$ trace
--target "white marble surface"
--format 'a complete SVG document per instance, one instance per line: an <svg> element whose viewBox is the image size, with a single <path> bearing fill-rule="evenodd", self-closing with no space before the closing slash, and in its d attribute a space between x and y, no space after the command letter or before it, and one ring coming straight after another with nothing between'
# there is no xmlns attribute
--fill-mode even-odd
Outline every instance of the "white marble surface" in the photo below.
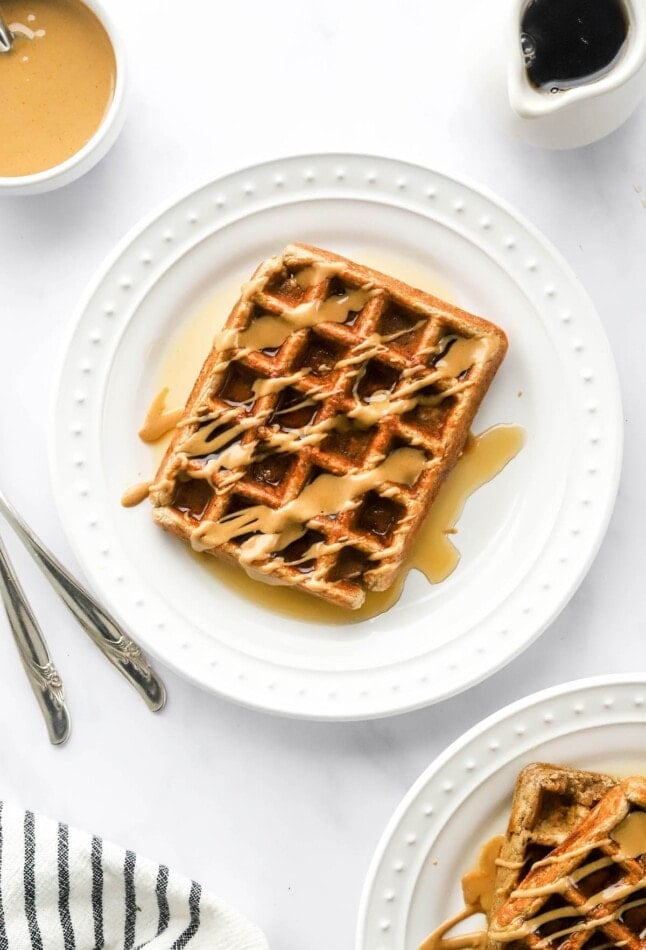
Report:
<svg viewBox="0 0 646 950"><path fill-rule="evenodd" d="M491 680L437 707L388 721L340 725L285 721L241 709L202 693L167 672L170 697L166 712L154 718L91 647L14 543L11 548L64 677L74 721L74 735L65 749L50 749L16 656L4 617L0 617L0 795L82 826L164 861L201 881L263 926L276 950L343 950L352 946L358 900L365 872L383 826L410 783L446 744L485 715L533 690L587 674L642 669L646 653L643 579L646 561L641 514L646 450L642 352L646 344L644 245L646 234L646 107L610 138L586 149L563 153L540 152L508 139L490 122L463 68L482 38L469 22L478 0L449 3L287 0L283 3L214 4L203 0L172 4L166 0L110 0L111 11L125 33L131 61L129 120L113 152L89 176L59 192L34 198L0 199L0 424L4 433L0 483L47 542L74 568L51 498L47 458L49 393L66 330L83 287L111 247L141 216L187 186L246 164L291 153L322 150L371 151L439 167L486 184L535 222L565 255L597 304L615 352L625 400L626 450L619 500L603 548L575 598L538 642Z"/></svg>

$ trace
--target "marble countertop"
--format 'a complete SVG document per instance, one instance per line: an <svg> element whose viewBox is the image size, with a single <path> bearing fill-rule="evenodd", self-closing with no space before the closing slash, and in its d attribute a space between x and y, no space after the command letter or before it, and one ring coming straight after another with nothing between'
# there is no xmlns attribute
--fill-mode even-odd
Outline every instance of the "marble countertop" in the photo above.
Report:
<svg viewBox="0 0 646 950"><path fill-rule="evenodd" d="M1 689L0 796L102 834L192 876L255 920L279 950L344 950L351 947L363 878L383 827L406 789L439 751L466 729L500 707L537 689L590 674L640 670L646 657L646 615L641 598L646 557L641 512L646 449L642 359L646 338L644 246L646 237L646 108L640 108L618 132L591 147L569 152L543 152L507 138L490 118L466 66L482 40L471 24L478 0L449 4L286 0L281 4L219 4L187 0L179 7L165 0L110 0L111 13L125 35L130 59L130 97L128 122L112 153L86 177L60 191L39 197L0 199L0 272L1 276L0 423L4 433L0 484L36 529L69 566L76 568L51 498L47 454L51 388L70 321L83 288L106 254L140 217L191 185L263 159L323 150L372 152L429 165L484 183L533 221L562 252L598 306L619 366L626 421L625 461L618 500L605 542L576 596L539 640L506 668L466 693L426 710L388 720L347 724L302 723L261 715L205 694L168 672L169 706L153 717L96 652L9 536L11 550L65 680L74 723L72 740L62 750L49 747L4 620L0 617Z"/></svg>

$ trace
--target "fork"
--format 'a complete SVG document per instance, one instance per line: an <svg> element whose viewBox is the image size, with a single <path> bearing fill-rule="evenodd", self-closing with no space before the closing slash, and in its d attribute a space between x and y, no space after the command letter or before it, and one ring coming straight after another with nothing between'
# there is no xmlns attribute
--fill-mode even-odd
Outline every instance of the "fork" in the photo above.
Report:
<svg viewBox="0 0 646 950"><path fill-rule="evenodd" d="M165 687L152 669L138 645L123 631L116 621L72 575L40 540L0 491L0 513L15 532L54 589L98 648L138 692L152 711L158 711L164 706L166 698ZM9 591L9 595L2 592L6 605L8 595L14 617L18 619L18 627L22 629L26 620L32 642L37 631L41 639L40 659L44 659L48 651L30 609L25 610L26 600L15 575L7 559L5 550L1 548L0 573ZM12 613L7 609L11 622Z"/></svg>

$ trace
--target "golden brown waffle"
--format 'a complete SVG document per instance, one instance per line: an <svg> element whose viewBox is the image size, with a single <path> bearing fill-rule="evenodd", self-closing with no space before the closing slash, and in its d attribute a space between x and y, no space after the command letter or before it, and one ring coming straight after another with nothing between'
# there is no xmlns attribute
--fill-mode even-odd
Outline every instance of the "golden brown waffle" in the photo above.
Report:
<svg viewBox="0 0 646 950"><path fill-rule="evenodd" d="M521 871L521 878L504 902L493 911L489 923L489 939L498 944L510 944L534 950L577 950L585 944L588 948L626 947L630 950L644 950L646 919L646 779L629 778L615 784L609 777L580 773L566 778L566 782L581 783L582 796L577 792L574 806L561 811L562 820L549 819L550 837L560 822L565 830L573 821L576 825L547 855L532 859L530 869ZM581 820L576 817L581 808L588 811ZM598 802L590 809L588 804L596 798ZM604 786L608 787L599 799L598 794ZM539 792L535 799L540 800L546 794Z"/></svg>
<svg viewBox="0 0 646 950"><path fill-rule="evenodd" d="M500 852L491 915L492 919L535 862L541 859L563 842L590 812L604 794L618 782L608 775L541 763L534 763L524 768L518 775L515 786L510 817L505 838Z"/></svg>
<svg viewBox="0 0 646 950"><path fill-rule="evenodd" d="M367 589L382 590L391 585L440 486L461 453L474 415L508 347L504 333L492 324L386 276L331 253L303 245L289 245L281 256L265 261L248 282L203 367L150 493L156 521L200 550L237 562L253 576L271 583L290 584L345 607L360 607Z"/></svg>

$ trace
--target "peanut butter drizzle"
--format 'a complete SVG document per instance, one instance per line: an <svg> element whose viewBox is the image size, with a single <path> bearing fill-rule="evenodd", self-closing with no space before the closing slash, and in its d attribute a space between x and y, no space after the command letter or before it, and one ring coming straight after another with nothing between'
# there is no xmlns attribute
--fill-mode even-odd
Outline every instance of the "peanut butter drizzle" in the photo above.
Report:
<svg viewBox="0 0 646 950"><path fill-rule="evenodd" d="M276 510L264 505L253 506L225 517L216 523L206 522L193 529L190 543L198 551L216 547L237 536L253 531L261 531L261 535L250 538L240 546L240 563L249 564L285 547L302 534L306 523L315 516L337 514L357 498L385 481L392 481L409 486L415 483L426 463L425 455L417 449L401 448L392 453L384 462L370 470L340 477L329 474L320 475L294 499Z"/></svg>
<svg viewBox="0 0 646 950"><path fill-rule="evenodd" d="M640 811L635 811L628 814L611 834L612 839L620 845L622 855L629 858L635 858L646 853L646 812Z"/></svg>
<svg viewBox="0 0 646 950"><path fill-rule="evenodd" d="M487 932L485 928L451 937L446 936L456 925L469 918L478 914L486 915L490 912L495 892L495 883L497 859L505 837L498 834L482 846L476 867L466 872L462 879L462 888L465 905L464 909L445 921L423 941L418 950L462 950L466 948L481 948L487 943Z"/></svg>
<svg viewBox="0 0 646 950"><path fill-rule="evenodd" d="M413 409L419 402L434 405L466 388L469 382L458 382L443 392L427 395L422 391L433 383L446 378L458 379L481 357L486 343L480 338L461 338L450 334L428 349L428 354L443 354L433 367L415 366L402 374L403 382L393 396L386 392L373 393L369 402L362 402L355 396L356 404L348 414L361 427L376 425L385 414L402 414ZM376 291L367 286L342 295L303 303L279 316L264 316L255 320L244 330L226 329L217 334L215 344L221 348L236 346L238 357L249 350L278 346L296 329L327 320L344 323L350 311L360 310ZM202 417L200 427L177 448L188 458L209 456L209 473L228 467L227 463L248 464L254 459L254 448L248 445L215 459L210 458L252 428L261 424L268 412L257 412L220 435L216 435L218 428L237 415L236 409L217 412L211 417ZM285 452L298 451L304 444L316 444L335 423L327 420L321 425L308 426L286 433L278 431L268 439L269 449ZM355 347L351 355L340 362L339 366L365 362L388 341L410 332L412 328L385 336L375 333ZM297 272L296 280L304 290L343 269L339 262L314 264ZM286 377L254 380L253 389L255 396L279 393L308 373L306 367ZM250 300L266 279L266 274L278 266L277 259L267 263L262 273L243 286L242 299ZM327 397L328 393L322 389L312 392L289 411L308 406ZM217 372L224 372L232 360L223 359ZM363 370L358 369L357 386ZM232 476L230 484L240 476Z"/></svg>
<svg viewBox="0 0 646 950"><path fill-rule="evenodd" d="M462 882L465 905L464 910L444 922L421 944L419 950L456 950L481 947L489 940L507 943L523 939L546 924L557 920L585 916L601 904L620 902L634 893L646 889L646 883L643 879L635 883L611 885L592 895L579 907L567 905L536 915L514 929L499 931L492 928L454 937L446 937L447 933L460 922L477 913L488 914L491 909L495 882L495 867L499 865L508 866L497 857L504 837L493 838L483 847L477 868L464 875ZM612 839L620 845L621 853L614 857L608 856L587 863L555 883L533 888L518 888L511 893L511 898L530 898L565 892L570 887L591 874L626 858L635 858L646 853L646 813L637 811L630 813L612 833ZM555 940L582 931L595 929L619 918L629 909L646 904L646 897L621 903L602 918L581 921L550 934L535 944L538 949L552 945ZM608 838L582 848L575 848L552 859L544 859L533 864L532 868L566 860L608 843Z"/></svg>
<svg viewBox="0 0 646 950"><path fill-rule="evenodd" d="M638 891L646 889L646 882L643 878L635 883L613 884L591 895L578 907L568 905L537 914L525 921L518 927L501 931L490 929L489 934L491 939L505 943L524 938L552 921L575 917L583 918L601 904L621 902L604 917L581 921L550 934L536 944L537 948L546 947L558 938L582 931L595 929L618 918L629 908L646 904L646 897L624 903L625 898ZM570 887L597 871L628 858L636 858L646 853L646 812L636 811L628 814L611 834L611 839L606 838L534 863L533 868L563 862L607 844L612 840L619 844L621 851L617 854L588 862L553 883L531 888L517 888L509 896L519 899L547 896L553 893L564 893Z"/></svg>
<svg viewBox="0 0 646 950"><path fill-rule="evenodd" d="M596 841L591 843L587 843L562 854L553 856L549 855L542 859L536 861L531 867L538 868L560 863L573 857L588 853L601 846L610 843L607 838L600 841Z"/></svg>
<svg viewBox="0 0 646 950"><path fill-rule="evenodd" d="M402 373L403 381L394 395L384 392L374 393L369 402L356 401L356 405L346 414L359 425L366 428L376 424L386 414L402 414L411 410L418 404L435 405L467 388L468 381L457 383L440 393L425 395L422 391L434 383L447 378L458 378L470 369L482 355L483 341L477 338L444 338L433 349L440 354L451 343L448 353L432 368L416 367ZM217 429L238 414L237 409L232 408L201 419L202 426L181 445L180 451L188 457L199 457L215 453L245 431L261 424L268 414L265 410L250 416L218 437L213 436ZM268 436L267 445L282 452L297 451L302 445L319 443L329 430L337 426L336 419L330 419L289 433L277 432ZM270 393L277 394L307 374L307 367L288 376L254 380L253 391L259 397ZM347 365L356 360L363 363L369 358L369 352L380 347L384 338L376 333L356 346L352 356L340 362ZM322 389L312 392L299 403L289 408L290 412L328 397L328 393ZM247 464L253 459L253 452L247 452L234 456ZM212 470L228 467L221 457Z"/></svg>
<svg viewBox="0 0 646 950"><path fill-rule="evenodd" d="M475 337L469 338L456 336L447 353L435 363L436 370L440 372L441 376L458 378L483 356L486 348L486 342L481 338Z"/></svg>
<svg viewBox="0 0 646 950"><path fill-rule="evenodd" d="M97 131L112 101L116 77L116 60L109 37L96 15L80 0L3 0L2 11L10 29L18 36L12 50L0 55L0 83L2 106L0 110L0 176L21 176L39 172L59 164L81 149Z"/></svg>
<svg viewBox="0 0 646 950"><path fill-rule="evenodd" d="M260 412L253 416L241 419L236 425L225 427L227 423L233 420L238 414L237 408L234 408L217 413L214 418L202 425L182 443L180 451L189 458L203 456L216 453L244 434L248 430L257 427L266 418L268 412ZM222 427L222 432L217 434Z"/></svg>
<svg viewBox="0 0 646 950"><path fill-rule="evenodd" d="M646 904L646 898L625 903L614 911L602 917L596 918L552 933L535 944L535 948L544 948L550 946L556 939L576 933L590 930L594 930L617 919L626 911L632 908ZM586 908L583 904L580 910ZM613 945L618 946L621 944L614 944Z"/></svg>
<svg viewBox="0 0 646 950"><path fill-rule="evenodd" d="M375 425L386 415L402 415L413 410L419 403L436 404L466 388L469 383L459 384L441 393L435 394L427 400L422 396L415 395L418 391L422 390L441 378L440 373L424 376L400 387L394 396L389 393L383 391L373 394L369 402L359 402L346 414L364 428L369 428Z"/></svg>
<svg viewBox="0 0 646 950"><path fill-rule="evenodd" d="M522 447L524 430L516 426L498 426L476 438L470 437L462 457L442 488L418 537L414 549L398 579L389 590L381 592L367 591L364 606L352 611L311 597L294 588L259 586L236 567L218 559L195 553L198 562L241 594L257 600L260 592L265 606L298 619L332 623L360 622L385 612L399 599L407 571L413 568L421 569L432 583L437 583L449 575L458 563L460 555L445 535L455 532L454 525L468 496L479 486L496 475ZM239 440L247 429L260 424L266 416L251 416L238 432L231 431L209 438L227 420L224 411L193 435L182 447L187 457L210 456L201 475L207 478L220 471L218 493L232 486L256 457L257 444L252 440L243 445ZM212 326L226 317L237 296L233 283L206 303L176 346L164 369L163 378L173 383L176 376L185 390L190 388L201 350L199 336L207 337ZM476 348L483 343L477 338L448 337L428 350L441 353L451 341L452 346L436 366L426 368L429 375L460 374L472 364L468 361L481 357ZM297 450L300 445L320 442L331 428L351 428L355 423L339 415L296 431L277 430L270 435L270 448L280 452ZM295 277L305 288L340 271L341 264L329 263L301 269ZM383 348L383 344L412 331L417 326L388 335L375 334L356 348L357 362L365 361L367 352ZM280 392L308 370L304 368L290 377L254 381L254 394L259 397L269 392ZM437 396L413 395L417 399L438 402L469 384L460 383ZM243 289L250 296L257 289L252 279ZM311 399L323 398L328 394L310 391ZM225 357L218 371L225 371L231 360ZM175 384L172 392L175 399L184 397ZM221 333L216 336L216 345L223 346ZM229 477L223 477L221 469L231 469ZM257 283L260 288L265 278L260 276ZM361 291L369 295L371 288L366 287ZM253 565L247 564L246 569L253 573ZM237 414L232 408L230 418ZM450 488L459 481L460 487Z"/></svg>
<svg viewBox="0 0 646 950"><path fill-rule="evenodd" d="M367 591L364 604L356 610L350 610L313 597L294 587L260 585L236 566L217 558L195 552L196 561L221 582L241 596L254 601L260 600L263 607L304 622L337 624L360 623L388 611L400 598L408 572L419 569L433 585L445 580L459 563L459 552L447 535L455 531L455 525L469 496L486 482L498 475L520 450L524 441L524 430L519 426L496 426L477 436L470 436L463 454L443 485L418 533L412 550L394 584L386 592Z"/></svg>
<svg viewBox="0 0 646 950"><path fill-rule="evenodd" d="M164 387L155 397L148 410L143 424L138 433L141 440L147 443L154 443L177 427L184 413L183 406L169 411L166 407L166 400L170 387Z"/></svg>
<svg viewBox="0 0 646 950"><path fill-rule="evenodd" d="M570 917L582 917L592 911L601 904L618 901L646 887L643 880L635 884L611 887L591 896L586 902L577 907L569 906L560 907L536 916L515 929L503 931L489 930L489 936L492 940L507 943L522 939L538 930L547 923ZM555 939L583 931L596 929L619 918L628 909L646 904L646 897L633 901L622 903L612 911L602 917L598 917L588 920L583 920L573 925L551 933L534 945L539 949L552 944Z"/></svg>
<svg viewBox="0 0 646 950"><path fill-rule="evenodd" d="M555 893L564 893L571 885L604 868L610 866L614 863L612 858L606 857L590 863L552 883L534 887L517 888L511 892L510 897L516 899L539 897ZM565 858L570 858L573 852L568 852ZM537 862L531 866L534 870L537 866Z"/></svg>
<svg viewBox="0 0 646 950"><path fill-rule="evenodd" d="M429 355L434 352L441 353L450 344L448 352L430 368L417 365L401 373L403 382L393 394L382 391L373 394L368 402L358 402L347 414L365 428L374 425L385 415L394 414L401 415L414 409L418 404L435 405L467 388L469 381L459 382L442 392L429 395L421 391L442 380L453 378L457 380L482 358L486 343L478 338L464 338L451 337L443 339L428 351ZM355 359L363 363L381 347L382 339L378 334L374 334L358 346L352 356L340 362L349 366ZM359 373L355 391L361 377Z"/></svg>
<svg viewBox="0 0 646 950"><path fill-rule="evenodd" d="M255 350L279 347L295 331L308 328L322 322L344 323L351 312L360 311L375 292L371 290L354 289L341 296L332 296L325 300L309 301L287 310L280 316L269 315L259 317L252 321L247 328L237 333L236 347L244 349Z"/></svg>
<svg viewBox="0 0 646 950"><path fill-rule="evenodd" d="M123 494L121 498L121 505L127 508L136 506L147 498L153 482L151 479L137 484L127 489Z"/></svg>
<svg viewBox="0 0 646 950"><path fill-rule="evenodd" d="M295 275L295 281L301 289L306 290L328 278L342 274L345 266L342 262L334 261L321 261L305 267L298 271Z"/></svg>
<svg viewBox="0 0 646 950"><path fill-rule="evenodd" d="M277 393L290 386L310 373L309 367L305 367L288 376L263 379L258 377L254 382L252 388L256 397L260 397L271 394Z"/></svg>

